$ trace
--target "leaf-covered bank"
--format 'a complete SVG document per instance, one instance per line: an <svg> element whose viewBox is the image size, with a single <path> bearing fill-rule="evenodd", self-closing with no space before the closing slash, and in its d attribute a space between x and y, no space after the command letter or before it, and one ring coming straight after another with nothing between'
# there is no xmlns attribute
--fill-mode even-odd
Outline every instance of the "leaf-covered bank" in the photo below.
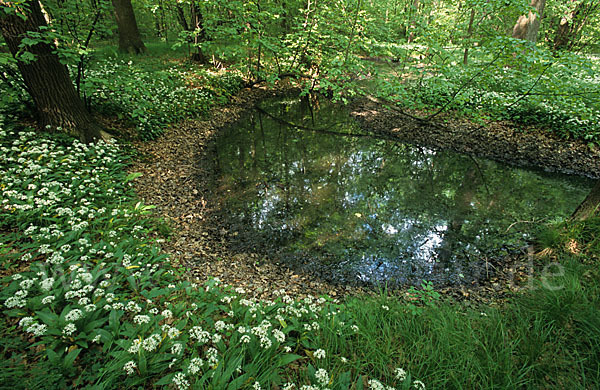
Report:
<svg viewBox="0 0 600 390"><path fill-rule="evenodd" d="M373 97L354 100L350 106L352 116L356 118L363 129L401 141L443 149L450 149L460 152L521 166L535 167L551 171L582 175L596 178L600 176L600 149L590 146L582 140L564 140L551 133L533 128L526 131L520 130L509 122L487 121L479 124L461 116L446 115L430 120L418 120L419 112L399 111Z"/></svg>

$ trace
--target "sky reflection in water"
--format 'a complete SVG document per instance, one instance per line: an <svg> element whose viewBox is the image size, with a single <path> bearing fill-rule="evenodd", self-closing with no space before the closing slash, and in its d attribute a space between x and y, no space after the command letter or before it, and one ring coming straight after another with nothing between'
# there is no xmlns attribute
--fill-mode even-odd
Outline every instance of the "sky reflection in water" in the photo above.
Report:
<svg viewBox="0 0 600 390"><path fill-rule="evenodd" d="M468 282L486 276L495 260L525 244L524 235L531 221L550 220L568 216L592 187L589 179L521 169L446 151L441 151L369 137L340 135L332 133L360 133L345 110L327 102L291 98L263 102L261 106L265 112L255 111L221 134L217 142L216 164L220 176L218 185L222 199L222 210L239 234L240 245L263 247L282 260L313 271L326 279L348 282L420 283L423 279L446 283Z"/></svg>

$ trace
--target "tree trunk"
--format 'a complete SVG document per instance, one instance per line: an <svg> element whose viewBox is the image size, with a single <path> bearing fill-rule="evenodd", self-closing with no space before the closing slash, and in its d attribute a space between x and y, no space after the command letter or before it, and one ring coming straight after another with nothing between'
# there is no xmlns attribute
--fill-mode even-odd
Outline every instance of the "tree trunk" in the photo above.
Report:
<svg viewBox="0 0 600 390"><path fill-rule="evenodd" d="M199 6L196 2L193 2L192 7L192 20L195 27L194 44L197 50L192 56L192 60L200 63L204 64L208 63L207 59L202 50L201 44L207 41L207 35L204 27L204 23L203 16L201 10Z"/></svg>
<svg viewBox="0 0 600 390"><path fill-rule="evenodd" d="M463 58L463 65L467 66L468 62L468 55L470 42L469 41L471 38L473 34L473 26L475 15L475 10L474 6L471 10L468 27L467 33Z"/></svg>
<svg viewBox="0 0 600 390"><path fill-rule="evenodd" d="M419 0L414 0L411 6L411 17L409 22L408 33L408 37L407 42L411 44L414 40L416 36L417 21L419 5Z"/></svg>
<svg viewBox="0 0 600 390"><path fill-rule="evenodd" d="M545 0L531 0L530 6L535 9L535 13L531 11L526 15L521 15L518 20L513 29L512 37L529 41L534 43L536 42L545 4Z"/></svg>
<svg viewBox="0 0 600 390"><path fill-rule="evenodd" d="M192 31L187 22L186 16L184 11L180 4L176 3L174 5L176 13L177 20L185 32L186 31Z"/></svg>
<svg viewBox="0 0 600 390"><path fill-rule="evenodd" d="M57 55L55 46L46 42L27 47L27 51L35 55L35 60L27 63L19 60L17 64L27 89L35 104L39 118L39 122L42 127L62 128L63 131L78 137L84 142L92 142L101 138L100 127L85 108L83 103L76 91L65 65L61 64ZM0 29L9 49L14 57L19 52L22 41L30 32L39 34L43 28L48 28L38 0L26 0L23 7L18 9L16 13L11 13L0 17Z"/></svg>
<svg viewBox="0 0 600 390"><path fill-rule="evenodd" d="M600 2L582 0L563 16L556 30L553 44L554 50L570 50L575 45L588 18L600 9Z"/></svg>
<svg viewBox="0 0 600 390"><path fill-rule="evenodd" d="M600 179L581 204L577 208L570 219L577 220L584 220L590 217L595 216L600 216Z"/></svg>
<svg viewBox="0 0 600 390"><path fill-rule="evenodd" d="M122 52L134 54L140 54L146 51L145 45L142 41L138 28L133 8L130 0L111 0L114 7L119 36L119 50Z"/></svg>

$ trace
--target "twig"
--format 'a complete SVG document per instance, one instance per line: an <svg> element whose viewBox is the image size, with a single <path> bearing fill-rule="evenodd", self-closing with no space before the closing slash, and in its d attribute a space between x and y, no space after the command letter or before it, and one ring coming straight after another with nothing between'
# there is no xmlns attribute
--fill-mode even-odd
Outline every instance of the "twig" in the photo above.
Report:
<svg viewBox="0 0 600 390"><path fill-rule="evenodd" d="M515 105L527 97L533 89L538 84L542 77L545 73L554 63L555 62L550 62L543 70L539 75L535 81L528 90L512 103L508 106L506 108L507 111Z"/></svg>
<svg viewBox="0 0 600 390"><path fill-rule="evenodd" d="M467 87L480 75L488 68L498 60L503 52L504 52L504 48L499 51L495 58L484 67L478 72L474 75L465 83L456 90L453 94L449 101L442 106L442 107L432 114L423 119L429 120L435 117L445 110L454 100L459 93Z"/></svg>
<svg viewBox="0 0 600 390"><path fill-rule="evenodd" d="M517 221L513 223L506 229L505 233L508 233L511 228L518 224L523 223L537 223L542 222L542 221L547 218L543 218L539 220L524 221Z"/></svg>

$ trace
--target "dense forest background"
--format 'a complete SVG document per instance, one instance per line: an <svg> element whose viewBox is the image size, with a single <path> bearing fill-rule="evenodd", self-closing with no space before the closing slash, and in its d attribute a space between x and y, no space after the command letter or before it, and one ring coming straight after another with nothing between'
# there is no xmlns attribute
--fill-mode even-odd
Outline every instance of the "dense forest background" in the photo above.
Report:
<svg viewBox="0 0 600 390"><path fill-rule="evenodd" d="M3 81L3 107L30 102L26 91L40 96L49 88L35 88L41 81L58 77L42 77L28 83L16 69L17 60L33 69L36 53L43 45L68 67L77 92L89 110L108 111L127 107L119 115L132 117L139 127L150 127L142 119L160 121L156 118L144 118L150 110L136 109L123 104L129 94L144 94L159 78L172 76L155 74L148 81L137 64L123 63L117 52L144 53L148 44L152 49L146 56L156 57L171 52L171 57L187 58L189 67L195 63L212 72L225 69L248 85L290 78L307 91L319 91L344 101L357 94L374 95L400 107L412 109L434 109L423 116L430 118L438 112L450 110L481 119L507 120L548 129L565 138L574 138L594 142L599 133L598 91L598 61L594 55L600 48L600 6L597 1L530 1L330 1L326 0L288 1L87 1L44 1L41 8L33 1L4 1L3 35L8 46L0 58ZM10 22L29 14L36 14L35 24L25 36L11 39ZM199 111L193 105L202 93L189 78L183 83L192 88L182 96L181 108L170 111ZM67 128L71 126L65 118L48 118L41 115L43 124ZM139 90L130 92L125 83L133 83ZM72 106L74 97L62 97ZM47 64L40 72L50 72L51 66ZM90 137L98 136L97 130L91 129ZM142 137L152 137L152 129ZM234 88L239 81L231 79Z"/></svg>

